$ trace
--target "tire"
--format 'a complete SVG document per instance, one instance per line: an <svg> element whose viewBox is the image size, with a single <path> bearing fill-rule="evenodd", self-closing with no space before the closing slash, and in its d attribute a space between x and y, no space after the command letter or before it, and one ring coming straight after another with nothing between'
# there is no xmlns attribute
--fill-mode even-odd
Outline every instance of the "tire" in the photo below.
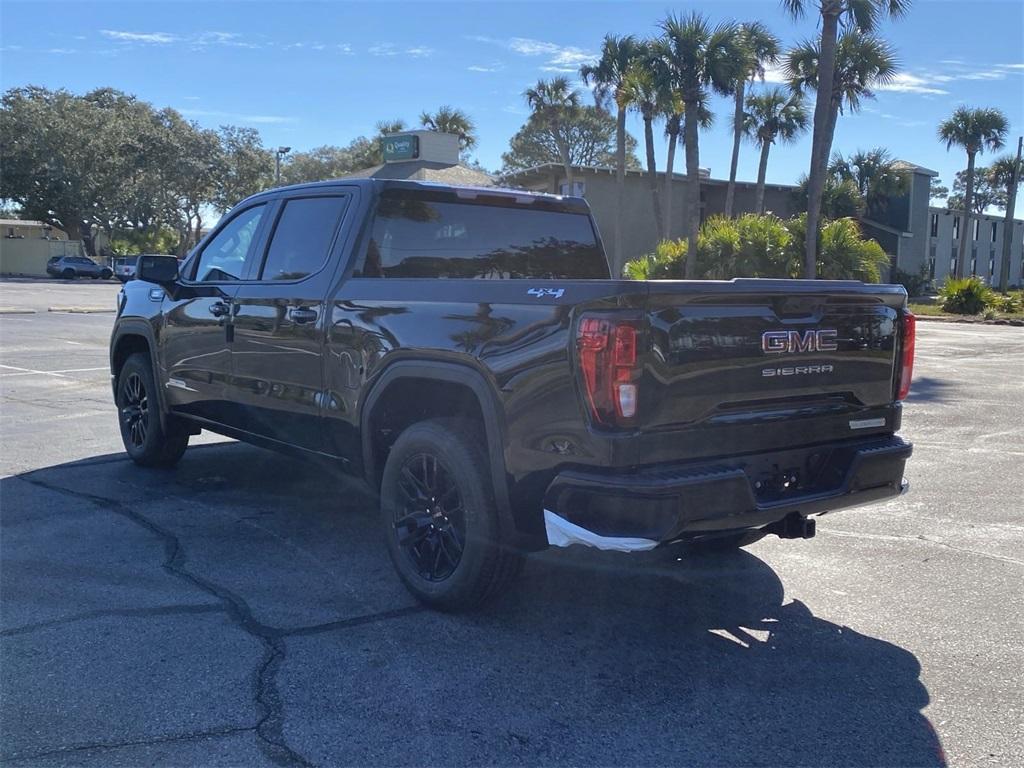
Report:
<svg viewBox="0 0 1024 768"><path fill-rule="evenodd" d="M76 278L76 274L74 270L70 268L65 268L61 273L61 277L66 280L72 280Z"/></svg>
<svg viewBox="0 0 1024 768"><path fill-rule="evenodd" d="M113 272L108 269L104 269L100 274L100 278L104 280L109 280L113 276Z"/></svg>
<svg viewBox="0 0 1024 768"><path fill-rule="evenodd" d="M391 559L403 583L419 601L443 611L470 610L503 593L522 568L523 554L502 545L501 525L493 495L486 452L473 435L472 425L457 420L441 419L417 423L405 430L391 448L383 473L381 492L381 521ZM425 509L416 509L421 502Z"/></svg>
<svg viewBox="0 0 1024 768"><path fill-rule="evenodd" d="M146 467L170 467L178 462L188 445L189 432L186 426L168 414L165 426L161 424L155 381L149 356L142 353L135 353L128 357L118 374L116 403L122 440L129 457L138 465Z"/></svg>

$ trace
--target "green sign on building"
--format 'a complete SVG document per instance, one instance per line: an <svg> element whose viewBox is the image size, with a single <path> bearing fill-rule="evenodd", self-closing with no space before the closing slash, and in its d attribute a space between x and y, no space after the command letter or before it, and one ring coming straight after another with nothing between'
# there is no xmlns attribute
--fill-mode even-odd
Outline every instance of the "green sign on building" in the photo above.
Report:
<svg viewBox="0 0 1024 768"><path fill-rule="evenodd" d="M419 137L414 135L406 135L402 136L389 136L382 139L383 145L383 158L385 162L403 160L409 160L418 158L419 154Z"/></svg>

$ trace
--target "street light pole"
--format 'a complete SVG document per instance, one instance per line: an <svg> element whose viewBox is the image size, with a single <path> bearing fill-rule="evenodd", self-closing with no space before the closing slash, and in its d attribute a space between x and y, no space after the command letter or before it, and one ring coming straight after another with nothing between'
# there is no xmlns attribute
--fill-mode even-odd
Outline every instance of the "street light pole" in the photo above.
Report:
<svg viewBox="0 0 1024 768"><path fill-rule="evenodd" d="M279 146L275 153L275 186L280 186L280 169L282 156L291 151L291 147Z"/></svg>

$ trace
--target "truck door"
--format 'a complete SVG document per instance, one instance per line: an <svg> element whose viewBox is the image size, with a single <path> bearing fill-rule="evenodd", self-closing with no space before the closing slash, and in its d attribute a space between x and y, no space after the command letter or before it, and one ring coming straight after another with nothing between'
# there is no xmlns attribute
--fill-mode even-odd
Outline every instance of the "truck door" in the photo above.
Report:
<svg viewBox="0 0 1024 768"><path fill-rule="evenodd" d="M165 324L161 334L162 355L167 379L163 382L169 408L221 424L229 423L230 404L227 400L227 387L231 366L229 343L231 327L231 308L239 280L247 273L254 255L268 205L261 203L241 210L229 219L186 267L183 297L176 300L166 299Z"/></svg>
<svg viewBox="0 0 1024 768"><path fill-rule="evenodd" d="M325 448L320 420L324 388L322 364L326 296L335 273L336 259L330 257L340 249L338 234L352 196L331 189L323 193L307 192L281 200L262 256L254 264L248 280L240 284L234 298L234 335L231 347L232 369L228 394L237 409L237 427L258 436L319 452Z"/></svg>

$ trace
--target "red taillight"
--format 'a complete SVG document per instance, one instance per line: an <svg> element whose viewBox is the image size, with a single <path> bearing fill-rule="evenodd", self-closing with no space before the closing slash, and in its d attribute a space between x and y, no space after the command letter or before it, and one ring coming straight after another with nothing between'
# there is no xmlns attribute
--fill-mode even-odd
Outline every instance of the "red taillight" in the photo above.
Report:
<svg viewBox="0 0 1024 768"><path fill-rule="evenodd" d="M636 416L638 391L635 381L637 357L637 328L631 323L606 318L584 317L580 322L577 333L577 346L584 393L592 418L599 424L612 425L628 421Z"/></svg>
<svg viewBox="0 0 1024 768"><path fill-rule="evenodd" d="M909 393L912 379L915 348L916 326L916 316L909 312L905 312L902 316L902 329L903 333L902 344L902 350L898 383L897 400L904 400Z"/></svg>

